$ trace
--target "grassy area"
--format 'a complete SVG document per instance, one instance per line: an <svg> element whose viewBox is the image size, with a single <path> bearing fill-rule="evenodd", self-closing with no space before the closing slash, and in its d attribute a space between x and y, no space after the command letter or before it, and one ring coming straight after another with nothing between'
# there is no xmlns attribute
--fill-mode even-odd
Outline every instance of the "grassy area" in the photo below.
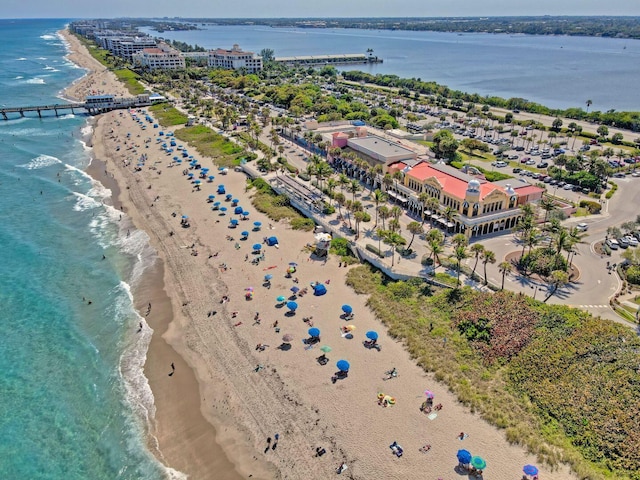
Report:
<svg viewBox="0 0 640 480"><path fill-rule="evenodd" d="M128 69L124 68L125 69L117 69L113 71L117 78L123 83L124 83L129 92L133 95L138 95L143 93L146 91L144 86L138 81L140 77L134 72Z"/></svg>
<svg viewBox="0 0 640 480"><path fill-rule="evenodd" d="M178 110L167 103L161 103L149 107L150 112L152 112L160 124L165 127L187 124L188 117Z"/></svg>
<svg viewBox="0 0 640 480"><path fill-rule="evenodd" d="M173 132L177 138L193 146L200 155L213 158L218 166L222 166L229 167L239 165L242 158L246 158L249 155L243 149L223 136L216 133L207 126L198 126L184 127Z"/></svg>
<svg viewBox="0 0 640 480"><path fill-rule="evenodd" d="M360 266L348 272L347 282L357 293L369 295L368 305L388 328L391 335L404 342L408 351L418 364L448 386L465 405L491 423L504 430L508 441L525 446L543 462L555 465L563 461L568 462L580 478L594 480L611 479L640 480L640 451L636 435L640 408L636 393L640 377L637 366L640 361L640 341L631 330L615 323L596 319L584 312L562 306L547 305L509 292L481 293L466 288L434 291L419 280L393 282L369 266Z"/></svg>
<svg viewBox="0 0 640 480"><path fill-rule="evenodd" d="M249 183L249 188L255 188L256 192L252 198L252 203L255 208L262 213L266 214L269 218L275 221L288 220L292 228L308 231L312 231L315 225L312 219L307 218L302 215L290 205L289 198L285 195L277 195L267 182L259 177Z"/></svg>

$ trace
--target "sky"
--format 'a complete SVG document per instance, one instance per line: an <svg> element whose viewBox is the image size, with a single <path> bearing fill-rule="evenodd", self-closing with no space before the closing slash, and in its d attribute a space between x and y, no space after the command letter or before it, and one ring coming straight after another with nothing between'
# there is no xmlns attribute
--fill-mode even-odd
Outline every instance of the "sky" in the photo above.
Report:
<svg viewBox="0 0 640 480"><path fill-rule="evenodd" d="M0 18L102 18L125 17L191 17L200 18L301 17L385 17L494 16L553 15L617 15L640 16L640 1L636 0L399 0L329 0L318 1L296 0L239 0L232 2L205 0L104 0L100 1L82 0L36 0L8 1L4 0Z"/></svg>

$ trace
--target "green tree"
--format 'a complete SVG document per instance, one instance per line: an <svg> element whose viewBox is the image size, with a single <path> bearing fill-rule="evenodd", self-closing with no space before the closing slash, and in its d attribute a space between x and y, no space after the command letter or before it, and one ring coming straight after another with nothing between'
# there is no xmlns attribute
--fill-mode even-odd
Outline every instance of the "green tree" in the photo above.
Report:
<svg viewBox="0 0 640 480"><path fill-rule="evenodd" d="M502 261L498 266L498 270L502 275L502 280L501 289L504 290L505 276L510 273L511 273L513 269L511 263L506 261Z"/></svg>
<svg viewBox="0 0 640 480"><path fill-rule="evenodd" d="M464 259L468 258L468 255L465 244L461 244L456 246L453 253L449 258L455 258L456 262L457 272L457 282L456 286L459 287L460 283L461 264Z"/></svg>
<svg viewBox="0 0 640 480"><path fill-rule="evenodd" d="M408 246L407 245L407 249L410 249L412 245L416 235L422 234L423 232L423 227L419 222L413 221L407 225L407 230L412 236Z"/></svg>
<svg viewBox="0 0 640 480"><path fill-rule="evenodd" d="M552 122L552 128L557 132L559 132L563 124L563 120L558 117Z"/></svg>
<svg viewBox="0 0 640 480"><path fill-rule="evenodd" d="M378 209L379 211L378 213L380 218L382 221L382 225L383 231L385 228L385 220L391 217L391 211L385 204Z"/></svg>
<svg viewBox="0 0 640 480"><path fill-rule="evenodd" d="M553 270L549 278L549 284L550 290L546 297L543 301L545 303L555 294L557 290L561 288L565 285L569 283L569 278L567 272L559 270Z"/></svg>
<svg viewBox="0 0 640 480"><path fill-rule="evenodd" d="M496 262L496 257L494 252L486 249L485 250L482 255L483 264L484 270L484 277L485 281L484 282L486 286L488 284L487 269L487 265L488 263L493 264Z"/></svg>
<svg viewBox="0 0 640 480"><path fill-rule="evenodd" d="M474 277L478 262L483 253L485 249L483 245L479 243L474 243L470 248L471 255L475 257L475 261L471 277L473 278Z"/></svg>
<svg viewBox="0 0 640 480"><path fill-rule="evenodd" d="M377 226L378 222L378 215L379 205L382 203L386 202L387 198L387 196L385 193L378 189L376 189L373 193L373 199L375 206L375 226Z"/></svg>
<svg viewBox="0 0 640 480"><path fill-rule="evenodd" d="M442 158L450 161L454 159L458 147L458 143L455 139L451 131L447 130L441 130L434 135L432 150L437 158Z"/></svg>

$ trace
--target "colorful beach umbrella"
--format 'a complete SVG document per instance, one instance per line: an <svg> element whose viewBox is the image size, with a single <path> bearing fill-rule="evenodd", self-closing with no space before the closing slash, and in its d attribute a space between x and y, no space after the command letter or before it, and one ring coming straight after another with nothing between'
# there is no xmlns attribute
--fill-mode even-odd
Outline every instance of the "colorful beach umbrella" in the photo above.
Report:
<svg viewBox="0 0 640 480"><path fill-rule="evenodd" d="M325 345L320 347L320 350L325 353L328 353L332 351L332 348L329 346Z"/></svg>
<svg viewBox="0 0 640 480"><path fill-rule="evenodd" d="M354 325L347 325L345 328L347 331L352 332L352 331L356 330L356 326Z"/></svg>
<svg viewBox="0 0 640 480"><path fill-rule="evenodd" d="M478 456L473 456L470 462L473 467L479 470L486 468L487 464L485 460L482 458Z"/></svg>
<svg viewBox="0 0 640 480"><path fill-rule="evenodd" d="M350 367L350 365L348 361L344 360L339 360L336 364L337 367L340 371L345 372L349 371Z"/></svg>
<svg viewBox="0 0 640 480"><path fill-rule="evenodd" d="M314 327L313 327L308 330L308 335L312 337L319 337L320 335L320 331L318 328Z"/></svg>
<svg viewBox="0 0 640 480"><path fill-rule="evenodd" d="M424 392L425 396L429 399L433 399L435 395L434 394L434 393L429 390L425 390Z"/></svg>
<svg viewBox="0 0 640 480"><path fill-rule="evenodd" d="M526 475L533 476L538 474L538 469L536 466L528 464L523 467L523 471Z"/></svg>
<svg viewBox="0 0 640 480"><path fill-rule="evenodd" d="M342 305L342 310L344 313L351 314L353 310L353 309L350 305L344 304L346 305Z"/></svg>
<svg viewBox="0 0 640 480"><path fill-rule="evenodd" d="M462 450L458 450L457 454L456 454L458 461L462 464L469 464L472 458L472 454L468 451L464 449L460 449Z"/></svg>
<svg viewBox="0 0 640 480"><path fill-rule="evenodd" d="M296 302L290 301L286 303L286 305L289 310L294 311L298 308L298 304Z"/></svg>
<svg viewBox="0 0 640 480"><path fill-rule="evenodd" d="M282 296L278 296L276 299L277 302L282 303L286 301L286 297L281 295Z"/></svg>
<svg viewBox="0 0 640 480"><path fill-rule="evenodd" d="M366 338L367 338L371 340L377 340L378 338L378 333L375 331L369 331L365 333Z"/></svg>

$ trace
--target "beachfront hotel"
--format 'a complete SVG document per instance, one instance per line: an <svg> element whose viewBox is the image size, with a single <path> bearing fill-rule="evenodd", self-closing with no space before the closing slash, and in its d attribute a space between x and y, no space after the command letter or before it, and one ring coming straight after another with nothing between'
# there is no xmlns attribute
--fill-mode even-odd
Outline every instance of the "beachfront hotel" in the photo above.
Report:
<svg viewBox="0 0 640 480"><path fill-rule="evenodd" d="M208 66L214 68L231 69L235 70L242 69L249 73L255 73L262 70L262 57L252 52L246 52L241 50L238 44L234 44L231 50L219 49L209 51L208 60Z"/></svg>
<svg viewBox="0 0 640 480"><path fill-rule="evenodd" d="M363 127L357 127L355 133L335 132L329 134L331 146L352 150L370 166L382 165L384 173L400 172L399 178L387 187L383 184L381 174L372 179L370 171L355 163L337 156L329 159L335 169L385 191L393 202L400 204L412 215L426 217L450 233L463 233L469 238L511 232L522 216L520 206L541 200L544 188L516 181L489 182L481 175L471 175L443 163L433 163L433 160L393 141L374 135L369 135ZM436 211L426 211L418 198L423 193L437 199L441 208ZM447 210L453 214L446 218L442 213Z"/></svg>
<svg viewBox="0 0 640 480"><path fill-rule="evenodd" d="M159 43L157 47L147 48L133 54L132 59L134 65L141 68L150 70L163 69L185 69L185 59L177 49L175 49L164 43Z"/></svg>

